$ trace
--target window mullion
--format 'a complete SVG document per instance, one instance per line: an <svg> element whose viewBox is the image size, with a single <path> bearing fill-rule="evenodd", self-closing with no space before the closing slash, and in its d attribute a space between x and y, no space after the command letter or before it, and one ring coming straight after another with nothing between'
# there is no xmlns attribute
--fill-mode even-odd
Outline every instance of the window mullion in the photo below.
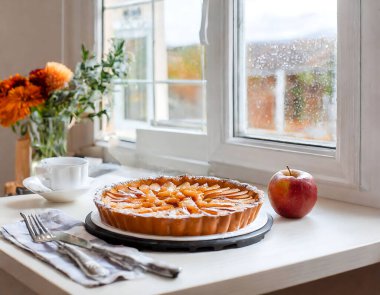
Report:
<svg viewBox="0 0 380 295"><path fill-rule="evenodd" d="M207 92L207 130L209 145L209 153L211 158L215 150L231 135L232 117L229 111L231 110L232 104L230 100L233 96L232 88L233 70L232 60L233 46L233 25L232 21L233 5L233 1L225 0L210 0L209 16L208 23L208 34L209 44L206 48L206 58L207 64L206 68Z"/></svg>
<svg viewBox="0 0 380 295"><path fill-rule="evenodd" d="M157 121L156 112L156 83L155 85L156 79L156 65L155 44L155 37L156 39L155 32L156 21L155 12L155 0L151 0L152 13L151 44L151 54L152 58L150 59L152 63L150 67L147 68L152 69L151 75L151 79L153 83L150 88L151 94L148 98L148 102L147 106L148 108L147 112L148 116L148 123L151 122L155 122Z"/></svg>
<svg viewBox="0 0 380 295"><path fill-rule="evenodd" d="M246 102L246 79L238 79L237 73L245 77L245 68L244 63L238 62L237 61L245 59L245 46L238 46L239 42L243 38L244 34L243 18L244 12L244 1L234 1L233 12L233 24L234 22L233 31L233 50L234 54L233 63L234 67L233 90L233 124L231 137L236 137L238 131L245 133L246 131L246 125L244 121L244 116L241 114L246 114L247 110L247 103L239 103L239 100Z"/></svg>

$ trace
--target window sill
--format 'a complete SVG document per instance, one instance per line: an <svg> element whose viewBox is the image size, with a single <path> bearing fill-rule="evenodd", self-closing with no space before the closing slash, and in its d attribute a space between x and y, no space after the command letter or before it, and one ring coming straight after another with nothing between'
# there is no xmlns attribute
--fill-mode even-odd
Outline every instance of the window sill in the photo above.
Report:
<svg viewBox="0 0 380 295"><path fill-rule="evenodd" d="M208 160L208 153L207 138L205 134L201 132L186 130L187 131L162 128L151 128L147 129L138 129L137 134L136 143L121 141L108 142L104 140L97 140L96 147L103 150L104 160L107 161L107 156L111 161L116 161L123 165L133 166L147 168L157 168L163 172L173 170L200 175L204 175L208 174L209 167Z"/></svg>

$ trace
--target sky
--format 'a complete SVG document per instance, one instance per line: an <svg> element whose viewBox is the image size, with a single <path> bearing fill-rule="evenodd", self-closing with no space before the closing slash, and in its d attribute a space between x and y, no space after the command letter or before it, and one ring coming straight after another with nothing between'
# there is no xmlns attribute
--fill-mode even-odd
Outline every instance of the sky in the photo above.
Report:
<svg viewBox="0 0 380 295"><path fill-rule="evenodd" d="M335 36L337 27L337 0L245 0L243 5L245 18L244 27L247 42L281 41L301 38L324 37ZM201 20L202 0L165 0L165 18L166 38L168 46L173 47L182 46L199 43L199 31Z"/></svg>

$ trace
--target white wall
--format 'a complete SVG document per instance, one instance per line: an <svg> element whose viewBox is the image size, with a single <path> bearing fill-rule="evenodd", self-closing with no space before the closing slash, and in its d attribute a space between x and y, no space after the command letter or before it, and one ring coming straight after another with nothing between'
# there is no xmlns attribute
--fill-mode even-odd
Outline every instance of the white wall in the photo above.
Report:
<svg viewBox="0 0 380 295"><path fill-rule="evenodd" d="M47 61L63 62L72 69L80 57L80 44L84 44L89 48L94 48L93 28L94 4L95 0L0 0L0 80L16 73L26 74L32 69L44 67ZM0 197L2 194L4 181L14 180L14 150L16 138L9 129L0 127ZM91 143L93 139L91 128L83 129L77 128L70 137L71 141L69 147L74 151L81 145Z"/></svg>

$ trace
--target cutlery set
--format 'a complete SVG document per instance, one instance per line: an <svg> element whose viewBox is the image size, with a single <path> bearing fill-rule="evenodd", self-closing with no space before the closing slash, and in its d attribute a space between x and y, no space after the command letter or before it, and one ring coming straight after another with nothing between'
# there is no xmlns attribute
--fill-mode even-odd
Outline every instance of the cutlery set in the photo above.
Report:
<svg viewBox="0 0 380 295"><path fill-rule="evenodd" d="M63 232L59 232L55 231L52 239L55 239L67 243L91 250L101 254L108 259L118 265L128 270L132 270L137 267L142 269L145 271L166 277L173 278L177 277L181 269L176 267L167 265L157 261L153 262L143 262L137 261L134 257L119 253L95 244L88 241L88 240Z"/></svg>
<svg viewBox="0 0 380 295"><path fill-rule="evenodd" d="M88 240L63 232L51 232L43 223L39 215L37 214L28 214L20 213L25 223L29 233L34 242L39 243L52 242L57 246L58 252L69 257L83 272L86 276L95 280L109 275L109 270L98 263L91 257L79 249L78 246L100 254L111 262L127 270L131 271L137 268L161 276L171 278L176 278L181 270L180 268L164 264L160 262L144 262L138 261L133 257L124 253L120 253L90 242Z"/></svg>

